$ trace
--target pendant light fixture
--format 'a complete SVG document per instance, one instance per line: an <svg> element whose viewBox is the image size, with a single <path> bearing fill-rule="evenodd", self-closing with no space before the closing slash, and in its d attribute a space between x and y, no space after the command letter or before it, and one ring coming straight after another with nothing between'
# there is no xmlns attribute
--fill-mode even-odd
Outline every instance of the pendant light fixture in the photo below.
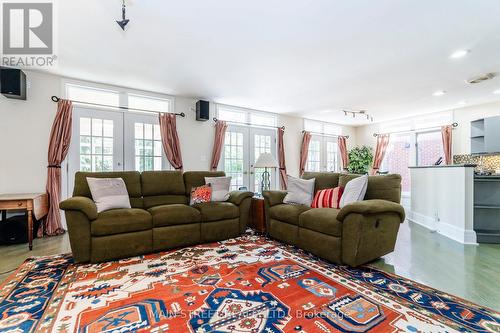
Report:
<svg viewBox="0 0 500 333"><path fill-rule="evenodd" d="M118 25L123 29L121 30L125 30L125 27L129 22L131 20L127 19L126 18L126 9L125 0L122 0L122 20L118 21L118 20L116 21Z"/></svg>

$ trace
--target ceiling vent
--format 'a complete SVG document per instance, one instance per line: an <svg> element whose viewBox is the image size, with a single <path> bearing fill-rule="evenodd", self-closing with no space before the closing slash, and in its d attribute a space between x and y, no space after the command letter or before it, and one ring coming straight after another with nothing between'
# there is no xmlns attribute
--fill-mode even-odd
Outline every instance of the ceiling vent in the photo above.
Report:
<svg viewBox="0 0 500 333"><path fill-rule="evenodd" d="M467 83L471 84L475 84L492 79L496 76L495 73L488 73L466 80Z"/></svg>

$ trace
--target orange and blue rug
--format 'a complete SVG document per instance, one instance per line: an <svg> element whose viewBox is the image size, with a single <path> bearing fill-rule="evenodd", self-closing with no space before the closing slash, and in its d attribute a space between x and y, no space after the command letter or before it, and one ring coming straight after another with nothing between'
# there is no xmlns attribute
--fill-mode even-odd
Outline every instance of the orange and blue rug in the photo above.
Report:
<svg viewBox="0 0 500 333"><path fill-rule="evenodd" d="M74 265L69 255L29 259L4 283L0 292L0 332L190 332L194 333L223 332L239 333L316 332L500 332L500 313L490 310L406 279L369 267L353 268L329 264L299 250L259 236L247 235L236 239L100 264Z"/></svg>

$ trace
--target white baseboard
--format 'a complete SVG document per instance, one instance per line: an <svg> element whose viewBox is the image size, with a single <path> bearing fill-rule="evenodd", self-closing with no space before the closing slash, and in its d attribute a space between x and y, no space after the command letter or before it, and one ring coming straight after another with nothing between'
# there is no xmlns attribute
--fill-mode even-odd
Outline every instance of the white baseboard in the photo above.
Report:
<svg viewBox="0 0 500 333"><path fill-rule="evenodd" d="M463 229L442 221L436 221L436 219L425 215L410 211L408 219L413 222L422 226L432 231L437 232L442 235L463 244L473 245L477 245L477 239L476 234L474 230L467 230Z"/></svg>
<svg viewBox="0 0 500 333"><path fill-rule="evenodd" d="M437 231L437 223L436 219L427 216L413 211L409 211L409 213L408 220L409 220L422 226L434 232Z"/></svg>

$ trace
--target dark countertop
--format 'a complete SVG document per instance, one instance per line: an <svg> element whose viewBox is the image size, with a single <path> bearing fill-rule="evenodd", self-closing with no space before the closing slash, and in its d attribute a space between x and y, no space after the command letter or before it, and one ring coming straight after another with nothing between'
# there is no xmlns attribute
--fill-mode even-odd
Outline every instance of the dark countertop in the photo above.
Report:
<svg viewBox="0 0 500 333"><path fill-rule="evenodd" d="M485 175L476 175L475 174L474 179L481 180L496 180L500 181L500 175L489 175L491 176Z"/></svg>
<svg viewBox="0 0 500 333"><path fill-rule="evenodd" d="M474 168L478 165L474 164L453 164L451 165L439 165L421 166L412 166L408 167L411 169L424 168L444 168L463 167L470 167Z"/></svg>

